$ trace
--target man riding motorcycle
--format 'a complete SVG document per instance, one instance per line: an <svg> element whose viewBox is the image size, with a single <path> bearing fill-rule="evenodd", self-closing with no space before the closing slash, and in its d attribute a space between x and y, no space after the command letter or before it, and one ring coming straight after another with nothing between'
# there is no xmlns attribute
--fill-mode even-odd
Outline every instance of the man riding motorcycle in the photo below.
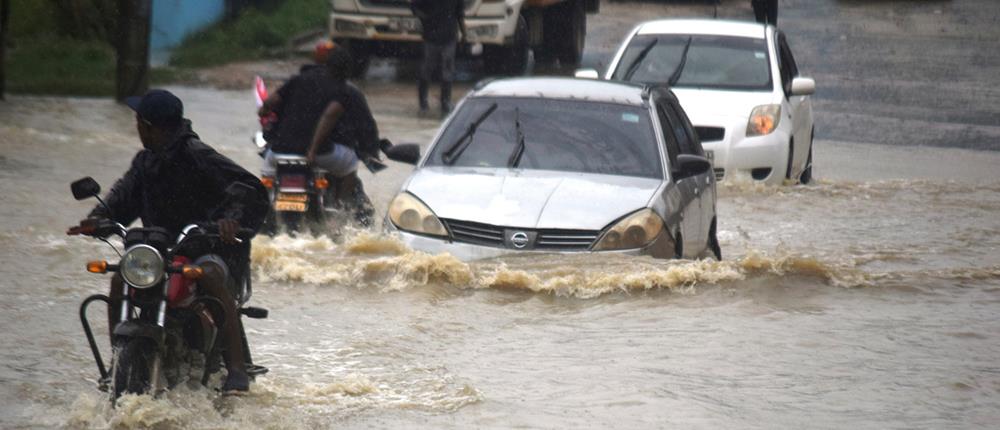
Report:
<svg viewBox="0 0 1000 430"><path fill-rule="evenodd" d="M230 245L221 253L200 256L195 262L204 269L204 276L198 280L199 293L219 299L224 308L226 316L222 331L224 348L223 355L228 375L223 387L224 392L245 392L250 388L242 346L242 330L236 307L235 284L248 274L249 241L239 242L235 236L241 228L258 231L269 208L267 192L258 178L202 142L192 130L190 121L183 117L183 103L169 91L152 89L142 97L129 98L125 101L136 113L136 127L144 149L135 156L128 171L115 184L104 200L107 206L98 205L79 226L71 228L70 233L96 224L99 219L109 219L126 226L140 218L144 226L165 228L174 238L189 224L208 221L217 223L222 242ZM113 311L121 306L123 279L116 273L111 282L109 309L109 329L113 330L117 319ZM248 186L254 191L238 202L227 200L225 189L237 181Z"/></svg>
<svg viewBox="0 0 1000 430"><path fill-rule="evenodd" d="M335 192L340 205L351 206L354 194L360 183L357 173L358 161L377 160L379 151L378 129L365 97L359 89L347 81L352 61L349 52L343 47L324 45L317 48L317 61L325 59L325 67L306 67L265 100L258 113L261 117L276 114L277 120L269 134L269 146L265 153L261 171L263 176L273 176L276 168L275 154L293 154L306 156L310 165L320 168L337 178Z"/></svg>

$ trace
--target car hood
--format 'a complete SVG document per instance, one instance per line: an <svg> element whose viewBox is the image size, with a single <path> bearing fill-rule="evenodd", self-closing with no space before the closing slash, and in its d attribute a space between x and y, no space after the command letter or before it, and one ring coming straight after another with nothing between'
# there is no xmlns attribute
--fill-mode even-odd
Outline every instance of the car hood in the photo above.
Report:
<svg viewBox="0 0 1000 430"><path fill-rule="evenodd" d="M425 202L438 217L510 227L556 229L600 230L615 220L633 211L647 206L662 180L657 179L560 172L499 169L429 167L419 169L411 178L404 189Z"/></svg>
<svg viewBox="0 0 1000 430"><path fill-rule="evenodd" d="M721 120L748 119L753 108L757 106L775 103L780 103L780 99L776 99L772 92L729 91L673 88L672 90L677 97L682 107L694 125L709 125L714 124Z"/></svg>

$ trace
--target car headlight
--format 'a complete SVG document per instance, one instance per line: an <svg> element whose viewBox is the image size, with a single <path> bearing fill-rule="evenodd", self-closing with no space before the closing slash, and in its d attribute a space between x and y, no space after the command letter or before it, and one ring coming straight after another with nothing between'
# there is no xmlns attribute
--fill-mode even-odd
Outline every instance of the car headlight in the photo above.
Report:
<svg viewBox="0 0 1000 430"><path fill-rule="evenodd" d="M777 127L780 119L781 105L777 104L771 104L769 105L763 105L755 107L752 111L747 125L746 136L749 137L767 135L774 131Z"/></svg>
<svg viewBox="0 0 1000 430"><path fill-rule="evenodd" d="M619 221L605 233L594 247L594 251L630 249L640 248L649 244L659 235L663 228L663 220L651 209L646 208L632 214Z"/></svg>
<svg viewBox="0 0 1000 430"><path fill-rule="evenodd" d="M126 251L121 260L119 269L125 281L130 285L136 288L147 288L156 284L162 277L164 273L164 260L158 251L154 248L148 245L140 245L142 244L131 247Z"/></svg>
<svg viewBox="0 0 1000 430"><path fill-rule="evenodd" d="M447 231L443 225L433 212L422 202L411 194L404 192L396 196L390 204L388 214L391 221L396 227L402 230L410 232L435 236L447 236Z"/></svg>

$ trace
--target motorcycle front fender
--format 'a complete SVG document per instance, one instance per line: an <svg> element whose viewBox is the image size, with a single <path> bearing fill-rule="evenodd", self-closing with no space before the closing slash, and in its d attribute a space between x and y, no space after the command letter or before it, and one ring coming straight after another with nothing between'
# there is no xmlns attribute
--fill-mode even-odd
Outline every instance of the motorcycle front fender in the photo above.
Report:
<svg viewBox="0 0 1000 430"><path fill-rule="evenodd" d="M165 330L157 325L140 321L130 320L121 322L116 326L113 333L116 339L127 338L146 338L155 342L158 347L162 347L165 340Z"/></svg>

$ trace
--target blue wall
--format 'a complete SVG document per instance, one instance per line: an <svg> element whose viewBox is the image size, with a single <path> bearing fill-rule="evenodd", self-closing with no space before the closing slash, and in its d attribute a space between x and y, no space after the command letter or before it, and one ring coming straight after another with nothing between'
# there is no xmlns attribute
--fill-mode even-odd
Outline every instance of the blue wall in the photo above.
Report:
<svg viewBox="0 0 1000 430"><path fill-rule="evenodd" d="M150 38L150 47L152 51L159 51L176 46L187 36L212 24L223 18L225 10L225 0L153 0L152 21L152 26Z"/></svg>

